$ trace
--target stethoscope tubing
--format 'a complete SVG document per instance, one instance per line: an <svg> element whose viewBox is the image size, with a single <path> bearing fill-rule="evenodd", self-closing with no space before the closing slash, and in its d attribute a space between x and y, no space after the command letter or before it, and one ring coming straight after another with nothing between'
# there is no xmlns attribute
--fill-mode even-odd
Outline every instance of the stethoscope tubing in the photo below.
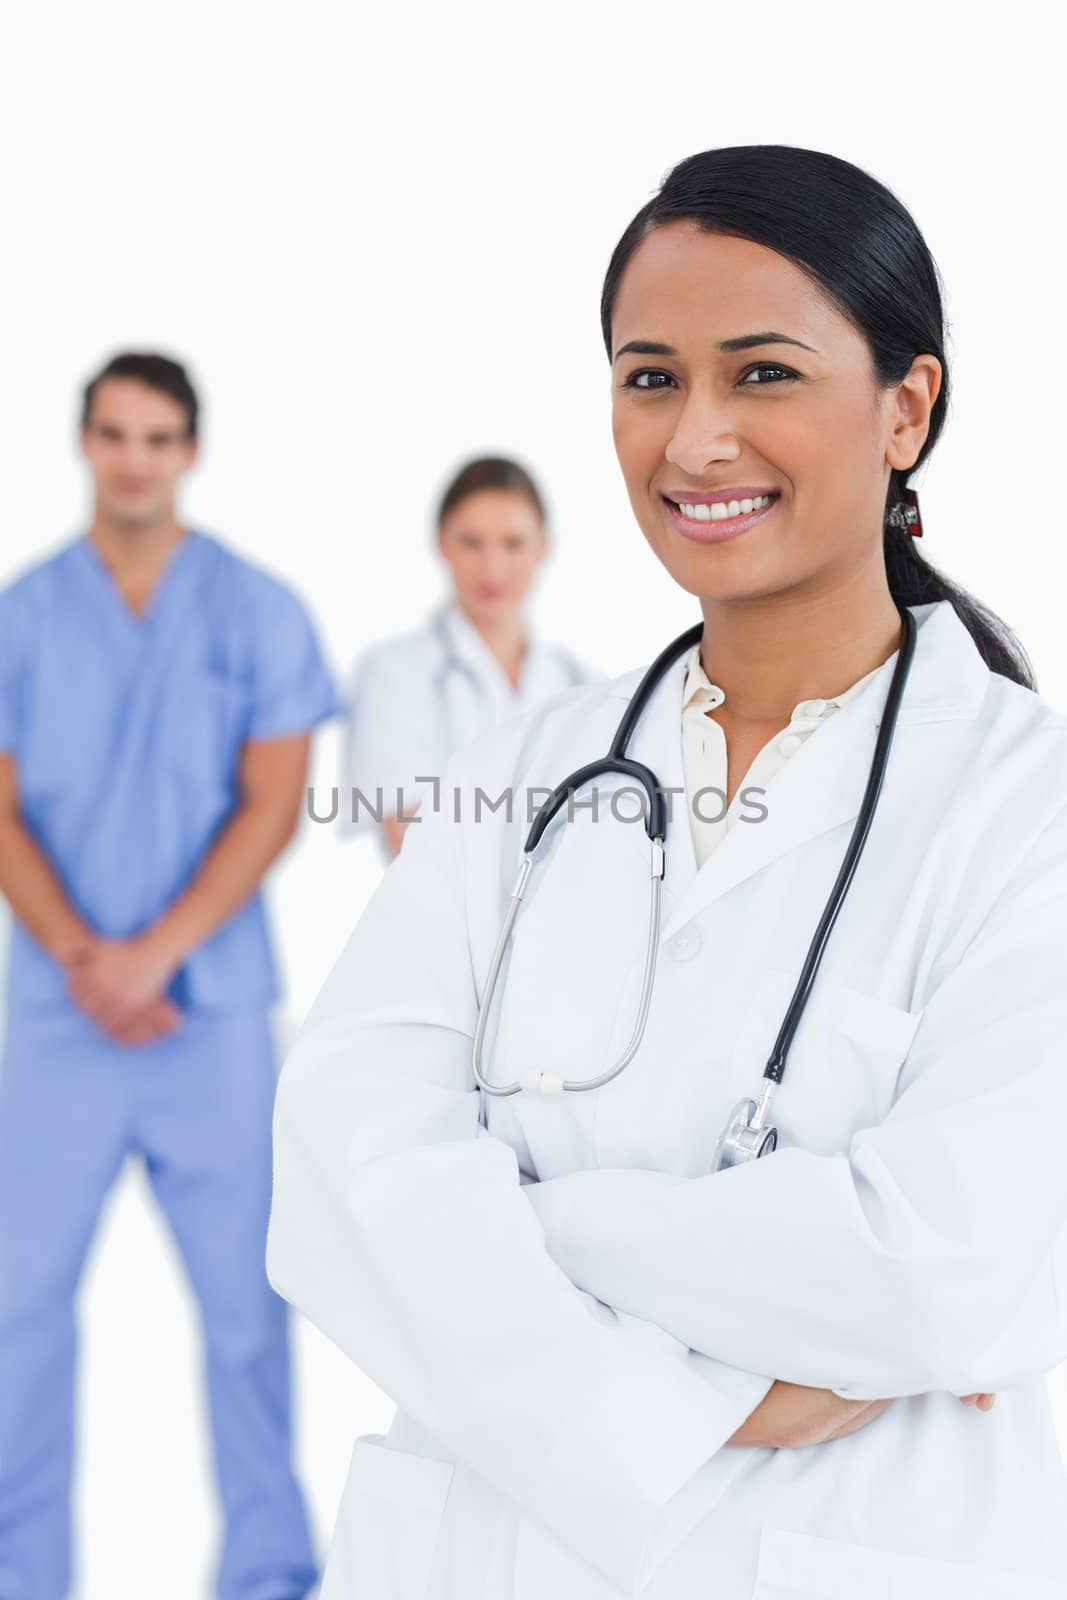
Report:
<svg viewBox="0 0 1067 1600"><path fill-rule="evenodd" d="M764 1071L764 1078L779 1086L784 1075L787 1054L805 1007L832 930L854 876L873 821L885 774L899 710L915 646L916 628L912 612L901 606L903 633L898 659L887 695L868 779L861 802L859 813L837 876L811 941L794 991Z"/></svg>
<svg viewBox="0 0 1067 1600"><path fill-rule="evenodd" d="M472 1067L477 1086L487 1094L506 1097L531 1087L550 1093L598 1089L619 1075L635 1054L644 1033L651 1002L659 935L662 882L665 870L666 797L651 769L625 755L630 739L654 691L672 664L702 639L704 627L701 622L674 640L658 655L642 677L617 728L607 755L572 772L557 786L538 813L526 837L519 873L496 944L480 1000L472 1052ZM645 823L652 850L649 931L642 985L634 1028L623 1054L605 1072L588 1080L568 1080L535 1068L510 1085L492 1085L482 1072L481 1062L490 1008L517 913L545 830L572 794L598 776L615 774L629 776L643 789L647 799ZM802 968L763 1074L763 1092L758 1102L742 1102L734 1114L741 1114L751 1135L760 1132L773 1089L782 1082L789 1050L874 819L900 707L915 648L916 626L910 610L900 605L902 639L857 820L839 870L807 952ZM766 1145L773 1150L777 1135L772 1129Z"/></svg>

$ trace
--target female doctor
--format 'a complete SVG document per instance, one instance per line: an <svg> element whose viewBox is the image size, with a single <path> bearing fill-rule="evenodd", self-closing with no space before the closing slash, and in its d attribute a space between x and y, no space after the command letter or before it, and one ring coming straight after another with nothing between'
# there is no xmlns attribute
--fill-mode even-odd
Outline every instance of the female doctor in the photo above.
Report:
<svg viewBox="0 0 1067 1600"><path fill-rule="evenodd" d="M509 458L487 457L466 462L445 489L437 513L437 548L450 570L452 596L421 628L371 646L356 665L350 699L343 758L346 829L353 832L381 811L380 839L390 859L400 849L406 824L422 798L421 776L439 782L448 757L471 740L565 688L586 680L587 674L568 652L530 637L521 610L546 549L544 499L528 471Z"/></svg>
<svg viewBox="0 0 1067 1600"><path fill-rule="evenodd" d="M711 150L681 162L620 238L602 297L617 452L637 523L669 576L699 602L704 626L657 674L618 769L557 811L535 850L500 967L500 934L529 834L523 791L550 789L609 750L646 671L571 691L464 752L359 922L283 1070L276 1112L276 1191L267 1258L271 1280L399 1404L389 1435L356 1442L322 1600L599 1600L640 1595L648 1600L1050 1600L1067 1592L1067 1492L1044 1377L1067 1353L1067 1166L1055 1149L1067 1116L1067 719L1040 699L1010 633L917 554L907 481L939 438L949 389L937 271L912 217L864 171L821 151L766 145ZM783 1029L863 817L870 827L809 987L768 1117L755 1110L783 1059ZM638 767L677 800L666 826L665 877L643 821ZM473 790L514 793L513 814L474 805ZM642 1023L650 927L656 978ZM872 818L869 790L892 732ZM961 1399L997 1393L987 1415Z"/></svg>

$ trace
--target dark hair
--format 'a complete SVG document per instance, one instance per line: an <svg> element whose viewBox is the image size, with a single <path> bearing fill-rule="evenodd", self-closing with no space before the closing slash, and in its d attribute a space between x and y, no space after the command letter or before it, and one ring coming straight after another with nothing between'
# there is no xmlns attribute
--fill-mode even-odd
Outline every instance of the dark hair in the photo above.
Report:
<svg viewBox="0 0 1067 1600"><path fill-rule="evenodd" d="M934 354L942 365L942 385L931 413L929 432L912 468L891 472L885 511L887 519L914 472L932 452L945 422L949 396L949 372L944 347L944 319L940 279L936 264L912 216L894 194L865 170L828 153L799 147L769 144L716 148L686 158L670 171L658 192L634 217L613 251L600 298L602 332L610 361L612 312L624 270L639 243L654 228L676 220L691 220L703 231L745 238L777 252L801 268L867 340L878 382L887 387L901 382L918 353ZM884 533L884 556L889 589L898 606L948 600L968 630L989 668L1030 689L1037 685L1023 646L1003 621L922 558L910 533L887 522Z"/></svg>
<svg viewBox="0 0 1067 1600"><path fill-rule="evenodd" d="M530 500L543 524L547 518L542 497L531 475L520 465L509 458L497 457L484 457L469 461L457 472L445 490L438 507L437 522L438 529L451 511L469 496L483 490L502 490L522 493Z"/></svg>
<svg viewBox="0 0 1067 1600"><path fill-rule="evenodd" d="M196 439L198 432L200 402L185 369L180 363L158 353L123 352L114 356L84 387L81 427L88 426L95 390L104 380L112 378L133 379L167 395L183 407L186 412L188 437Z"/></svg>

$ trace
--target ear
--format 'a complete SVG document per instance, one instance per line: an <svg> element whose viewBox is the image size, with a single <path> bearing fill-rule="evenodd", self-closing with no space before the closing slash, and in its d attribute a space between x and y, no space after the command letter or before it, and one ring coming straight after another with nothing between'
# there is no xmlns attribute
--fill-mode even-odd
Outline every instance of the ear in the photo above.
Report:
<svg viewBox="0 0 1067 1600"><path fill-rule="evenodd" d="M185 448L185 465L183 470L189 470L199 460L200 452L200 444L198 438L193 438L186 441Z"/></svg>
<svg viewBox="0 0 1067 1600"><path fill-rule="evenodd" d="M942 385L942 366L935 356L924 353L915 357L908 374L896 387L890 413L890 434L886 449L886 460L891 467L904 472L914 466L929 432L931 413Z"/></svg>

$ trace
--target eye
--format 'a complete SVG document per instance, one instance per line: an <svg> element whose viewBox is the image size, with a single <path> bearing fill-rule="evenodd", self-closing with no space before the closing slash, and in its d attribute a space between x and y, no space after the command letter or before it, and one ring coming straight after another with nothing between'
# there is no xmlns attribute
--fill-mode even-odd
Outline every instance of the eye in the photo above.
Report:
<svg viewBox="0 0 1067 1600"><path fill-rule="evenodd" d="M648 392L652 388L658 389L664 386L660 384L647 384L637 381L643 378L653 379L658 378L665 379L672 383L674 382L672 375L662 371L650 369L641 369L629 375L621 386Z"/></svg>
<svg viewBox="0 0 1067 1600"><path fill-rule="evenodd" d="M768 381L775 382L795 380L799 376L790 369L781 366L770 364L762 364L749 369L742 380L744 385L753 387L758 386ZM747 381L756 373L769 373L781 375L770 380L760 379L757 384L751 384Z"/></svg>
<svg viewBox="0 0 1067 1600"><path fill-rule="evenodd" d="M741 380L742 386L754 387L799 380L799 375L792 370L776 364L763 363L748 369ZM670 373L654 369L639 369L624 380L621 387L648 392L674 385L676 381Z"/></svg>

